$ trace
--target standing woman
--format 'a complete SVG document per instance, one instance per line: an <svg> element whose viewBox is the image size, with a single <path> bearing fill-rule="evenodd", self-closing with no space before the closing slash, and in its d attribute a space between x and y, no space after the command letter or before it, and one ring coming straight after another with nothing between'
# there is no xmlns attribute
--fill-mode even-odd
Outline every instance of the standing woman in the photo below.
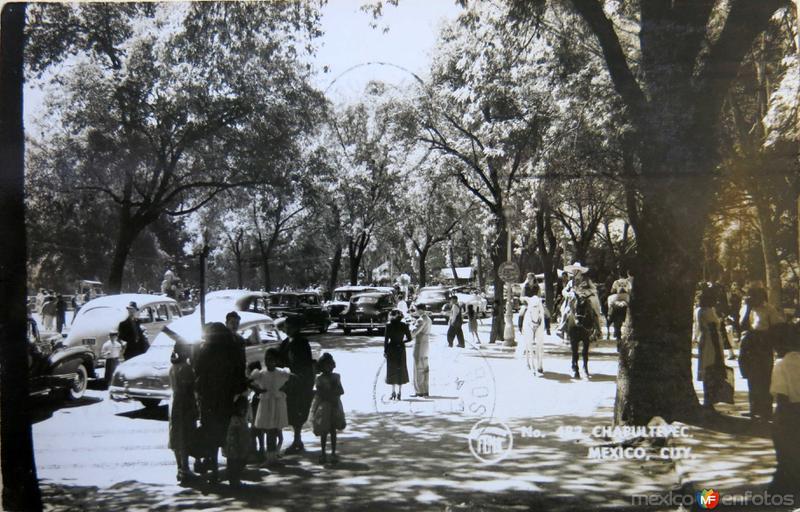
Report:
<svg viewBox="0 0 800 512"><path fill-rule="evenodd" d="M402 385L409 382L409 377L406 359L406 350L405 343L412 341L410 330L408 324L404 323L402 313L398 310L393 310L390 315L390 322L385 326L384 354L387 366L386 377L386 384L392 385L392 394L390 399L395 400L401 400L401 393Z"/></svg>
<svg viewBox="0 0 800 512"><path fill-rule="evenodd" d="M694 311L693 320L693 341L697 342L699 350L697 379L703 382L704 397L703 406L709 410L714 412L713 405L717 400L721 386L725 380L725 369L723 355L723 346L719 331L720 323L714 307L716 300L711 288L705 287L698 292L697 306Z"/></svg>
<svg viewBox="0 0 800 512"><path fill-rule="evenodd" d="M767 302L767 293L762 286L752 286L749 291L749 296L744 299L744 303L740 315L741 326L740 361L740 369L742 376L748 380L750 408L750 415L753 420L768 420L772 417L773 399L769 391L773 362L773 345L770 339L770 329L779 324L784 323L783 315Z"/></svg>

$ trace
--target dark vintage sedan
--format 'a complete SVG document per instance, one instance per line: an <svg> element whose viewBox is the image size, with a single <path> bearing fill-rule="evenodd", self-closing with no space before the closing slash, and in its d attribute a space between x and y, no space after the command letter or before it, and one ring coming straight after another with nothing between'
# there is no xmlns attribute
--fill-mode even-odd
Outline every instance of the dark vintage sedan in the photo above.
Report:
<svg viewBox="0 0 800 512"><path fill-rule="evenodd" d="M350 299L355 295L362 293L379 290L375 287L367 286L354 286L344 286L336 288L333 293L332 299L325 304L330 316L333 321L339 322L341 314L347 309L350 303Z"/></svg>
<svg viewBox="0 0 800 512"><path fill-rule="evenodd" d="M28 351L29 371L29 396L34 397L59 397L64 395L71 400L81 399L87 388L89 378L95 378L95 356L91 348L84 346L65 347L61 342L40 341L36 338L31 338Z"/></svg>
<svg viewBox="0 0 800 512"><path fill-rule="evenodd" d="M321 333L326 333L331 322L330 316L327 310L323 305L321 295L315 292L277 292L269 294L267 314L275 319L293 317L300 317L305 325L304 330L317 330Z"/></svg>
<svg viewBox="0 0 800 512"><path fill-rule="evenodd" d="M368 333L375 329L383 331L388 320L389 313L396 307L393 293L386 291L382 292L378 291L358 294L351 297L349 307L341 314L339 323L343 330L344 334L348 334L354 329L366 329Z"/></svg>
<svg viewBox="0 0 800 512"><path fill-rule="evenodd" d="M432 286L421 288L418 292L415 302L415 306L421 305L425 306L432 320L441 319L447 320L449 316L449 302L451 294L450 287L442 286Z"/></svg>

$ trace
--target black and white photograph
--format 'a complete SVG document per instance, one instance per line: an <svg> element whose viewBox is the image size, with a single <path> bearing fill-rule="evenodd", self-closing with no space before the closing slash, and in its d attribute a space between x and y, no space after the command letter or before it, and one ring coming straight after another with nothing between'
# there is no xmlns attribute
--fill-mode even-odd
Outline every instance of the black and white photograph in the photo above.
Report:
<svg viewBox="0 0 800 512"><path fill-rule="evenodd" d="M166 0L140 1L5 2L0 29L0 446L2 511L63 511L597 511L800 511L800 0Z"/></svg>

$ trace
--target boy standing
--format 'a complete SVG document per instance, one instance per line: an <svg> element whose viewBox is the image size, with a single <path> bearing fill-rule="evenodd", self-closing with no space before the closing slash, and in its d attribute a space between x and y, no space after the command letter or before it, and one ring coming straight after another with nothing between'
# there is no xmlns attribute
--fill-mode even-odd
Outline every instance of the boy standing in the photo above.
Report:
<svg viewBox="0 0 800 512"><path fill-rule="evenodd" d="M119 363L119 359L124 345L118 340L118 331L111 331L109 334L109 338L103 345L101 349L101 356L105 358L105 381L107 386L109 385L112 375Z"/></svg>

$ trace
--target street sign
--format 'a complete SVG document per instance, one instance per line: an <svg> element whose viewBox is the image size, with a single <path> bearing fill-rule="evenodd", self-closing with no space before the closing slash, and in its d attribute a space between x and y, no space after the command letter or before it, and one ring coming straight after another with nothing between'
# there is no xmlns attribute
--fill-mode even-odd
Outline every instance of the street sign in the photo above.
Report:
<svg viewBox="0 0 800 512"><path fill-rule="evenodd" d="M498 271L498 275L503 281L507 283L511 283L516 282L519 278L520 271L518 267L515 262L511 261L506 261L499 266Z"/></svg>

